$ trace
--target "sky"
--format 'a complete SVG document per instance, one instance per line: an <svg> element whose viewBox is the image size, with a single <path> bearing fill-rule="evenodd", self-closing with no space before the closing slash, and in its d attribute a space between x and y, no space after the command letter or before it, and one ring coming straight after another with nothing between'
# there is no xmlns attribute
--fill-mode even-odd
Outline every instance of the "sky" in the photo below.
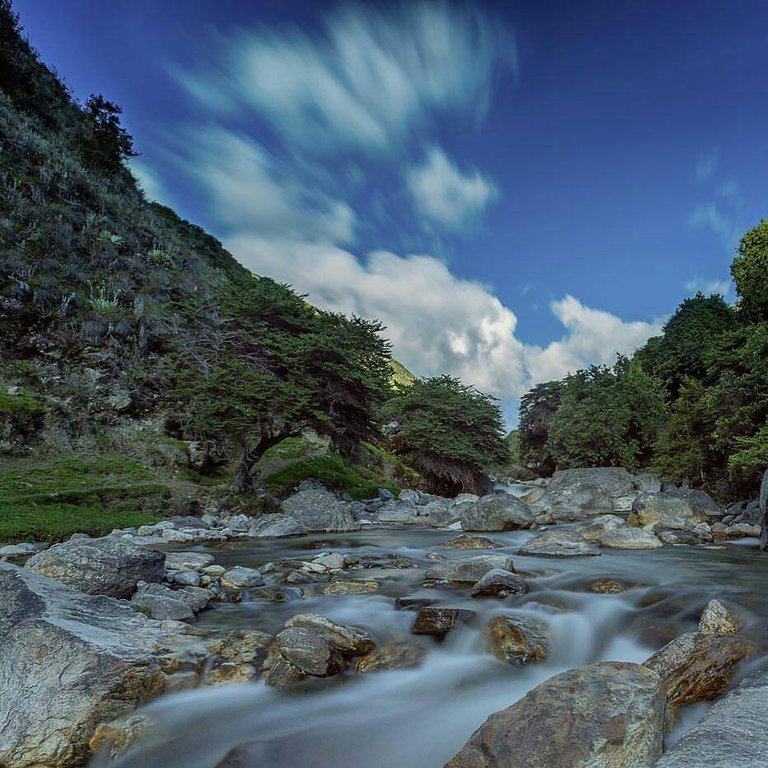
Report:
<svg viewBox="0 0 768 768"><path fill-rule="evenodd" d="M511 424L521 395L532 386L592 364L607 364L645 343L685 297L699 290L734 297L728 268L740 235L768 212L768 8L758 0L681 2L616 0L485 2L339 2L276 0L14 0L29 39L82 100L97 92L120 104L140 155L131 166L147 194L210 230L247 268L287 283L321 307L382 319L397 357L417 375L452 374L500 398Z"/></svg>

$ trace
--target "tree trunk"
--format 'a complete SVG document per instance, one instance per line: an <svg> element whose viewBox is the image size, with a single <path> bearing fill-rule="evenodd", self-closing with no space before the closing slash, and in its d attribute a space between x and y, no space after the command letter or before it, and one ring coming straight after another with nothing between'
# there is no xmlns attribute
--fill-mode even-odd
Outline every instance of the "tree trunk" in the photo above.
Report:
<svg viewBox="0 0 768 768"><path fill-rule="evenodd" d="M764 551L768 548L768 469L764 474L761 486L759 501L761 514L761 523L762 527L760 543L760 549Z"/></svg>
<svg viewBox="0 0 768 768"><path fill-rule="evenodd" d="M280 433L275 435L262 437L256 445L251 448L244 442L240 461L232 487L232 492L240 494L251 493L256 489L253 474L253 469L265 452L293 433Z"/></svg>

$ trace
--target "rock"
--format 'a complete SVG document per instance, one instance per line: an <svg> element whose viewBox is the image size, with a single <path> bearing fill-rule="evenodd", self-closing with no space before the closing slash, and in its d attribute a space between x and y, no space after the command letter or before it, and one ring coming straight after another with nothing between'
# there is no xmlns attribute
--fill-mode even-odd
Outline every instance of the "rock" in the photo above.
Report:
<svg viewBox="0 0 768 768"><path fill-rule="evenodd" d="M652 531L634 527L627 524L622 518L612 515L602 515L590 523L579 528L578 533L586 539L598 542L602 547L622 549L651 549L663 546L662 542Z"/></svg>
<svg viewBox="0 0 768 768"><path fill-rule="evenodd" d="M221 577L221 583L222 587L235 590L245 590L254 588L263 585L264 581L260 572L254 569L240 566L235 566L224 573Z"/></svg>
<svg viewBox="0 0 768 768"><path fill-rule="evenodd" d="M477 502L462 504L459 510L462 529L466 531L500 531L524 528L530 528L534 521L534 515L524 502L512 495L504 493L497 493L480 498Z"/></svg>
<svg viewBox="0 0 768 768"><path fill-rule="evenodd" d="M702 613L698 627L700 633L710 634L714 633L719 634L735 634L744 628L744 622L740 619L735 610L718 600L712 599L705 607Z"/></svg>
<svg viewBox="0 0 768 768"><path fill-rule="evenodd" d="M600 579L594 582L590 586L590 591L600 594L616 594L624 592L636 586L618 579L608 579Z"/></svg>
<svg viewBox="0 0 768 768"><path fill-rule="evenodd" d="M420 644L403 640L392 640L373 650L358 659L356 666L356 670L361 673L413 668L418 666L426 656L426 649Z"/></svg>
<svg viewBox="0 0 768 768"><path fill-rule="evenodd" d="M15 768L54 768L84 764L89 755L88 742L99 723L112 720L164 691L165 679L158 659L152 655L152 647L164 640L159 629L128 605L108 597L87 595L30 570L0 563L0 734L0 764Z"/></svg>
<svg viewBox="0 0 768 768"><path fill-rule="evenodd" d="M268 669L264 674L264 680L266 684L272 687L280 689L287 688L302 682L307 679L308 675L289 662L287 659L280 657Z"/></svg>
<svg viewBox="0 0 768 768"><path fill-rule="evenodd" d="M459 507L455 506L445 499L436 499L427 503L423 508L423 512L427 517L427 521L430 526L437 527L447 527L456 524L460 525L459 520L460 520Z"/></svg>
<svg viewBox="0 0 768 768"><path fill-rule="evenodd" d="M137 586L137 591L132 598L132 602L137 600L141 594L146 594L153 595L183 602L194 612L198 613L206 608L209 603L215 596L212 591L198 587L185 587L181 589L174 590L164 585L158 584L147 584L143 582L139 582Z"/></svg>
<svg viewBox="0 0 768 768"><path fill-rule="evenodd" d="M412 634L432 636L442 640L446 634L459 625L468 623L474 617L474 612L462 609L428 606L420 608L410 630Z"/></svg>
<svg viewBox="0 0 768 768"><path fill-rule="evenodd" d="M550 651L546 625L539 620L529 617L503 615L494 617L488 625L489 642L492 653L501 660L516 665L521 665L533 662L541 662L548 658Z"/></svg>
<svg viewBox="0 0 768 768"><path fill-rule="evenodd" d="M475 598L486 597L498 597L503 598L512 595L525 594L528 590L528 586L524 579L516 574L506 570L500 569L493 569L484 575L471 589L471 596Z"/></svg>
<svg viewBox="0 0 768 768"><path fill-rule="evenodd" d="M423 524L425 521L419 517L418 510L415 504L411 502L396 500L386 502L380 506L376 513L376 517L380 523L391 524Z"/></svg>
<svg viewBox="0 0 768 768"><path fill-rule="evenodd" d="M214 557L209 554L198 552L167 552L165 563L166 570L173 571L202 571L214 563Z"/></svg>
<svg viewBox="0 0 768 768"><path fill-rule="evenodd" d="M340 654L334 652L328 639L312 631L298 627L290 627L281 631L275 639L280 652L284 658L300 671L308 675L320 677L330 676L342 671L344 667Z"/></svg>
<svg viewBox="0 0 768 768"><path fill-rule="evenodd" d="M443 546L461 550L493 549L503 546L501 543L488 538L479 536L462 535L444 543Z"/></svg>
<svg viewBox="0 0 768 768"><path fill-rule="evenodd" d="M39 549L33 544L23 543L25 544L9 545L0 547L0 560L15 559L27 557L35 554Z"/></svg>
<svg viewBox="0 0 768 768"><path fill-rule="evenodd" d="M470 503L478 501L480 497L478 495L471 493L459 493L453 500L453 504L457 505L465 503Z"/></svg>
<svg viewBox="0 0 768 768"><path fill-rule="evenodd" d="M286 622L286 627L297 627L308 630L328 639L334 649L345 655L362 655L372 650L375 646L373 639L365 630L355 626L336 623L318 614L300 614L293 617Z"/></svg>
<svg viewBox="0 0 768 768"><path fill-rule="evenodd" d="M681 737L656 764L656 768L764 768L768 752L768 731L765 727L765 714L768 709L768 672L760 671L746 678L733 690L709 709L699 723Z"/></svg>
<svg viewBox="0 0 768 768"><path fill-rule="evenodd" d="M378 488L378 498L383 501L395 500L395 495L389 489L385 488Z"/></svg>
<svg viewBox="0 0 768 768"><path fill-rule="evenodd" d="M200 517L189 515L183 516L175 516L170 518L165 522L177 530L194 529L200 530L201 529L205 530L210 528L211 526Z"/></svg>
<svg viewBox="0 0 768 768"><path fill-rule="evenodd" d="M589 541L575 531L569 530L550 529L529 540L518 550L518 554L529 556L564 557L593 556L600 554L600 549L596 542Z"/></svg>
<svg viewBox="0 0 768 768"><path fill-rule="evenodd" d="M324 531L329 532L358 530L360 525L349 510L347 504L341 501L331 492L319 489L299 491L282 502L282 511L294 518L309 531Z"/></svg>
<svg viewBox="0 0 768 768"><path fill-rule="evenodd" d="M667 492L646 492L639 495L635 500L628 518L629 525L638 526L653 526L659 529L684 530L693 530L696 525L708 522L709 518L707 514L699 509L689 498L679 493Z"/></svg>
<svg viewBox="0 0 768 768"><path fill-rule="evenodd" d="M514 572L514 565L511 557L503 555L482 555L458 560L450 560L440 561L426 572L427 580L444 581L449 581L457 583L470 585L475 583L491 570L496 569L501 569Z"/></svg>
<svg viewBox="0 0 768 768"><path fill-rule="evenodd" d="M254 538L281 538L305 535L308 529L294 517L290 515L281 513L274 513L257 518L251 525L248 530L248 535Z"/></svg>
<svg viewBox="0 0 768 768"><path fill-rule="evenodd" d="M254 630L233 630L224 637L208 644L209 650L216 655L212 670L206 681L209 685L218 685L251 681L257 674L257 670L262 666L273 639L269 634Z"/></svg>
<svg viewBox="0 0 768 768"><path fill-rule="evenodd" d="M323 586L321 590L322 594L335 596L352 595L371 594L379 590L381 585L377 582L373 581L353 580L347 579L343 580L339 579L333 579Z"/></svg>
<svg viewBox="0 0 768 768"><path fill-rule="evenodd" d="M417 491L410 489L405 488L401 490L397 497L400 501L409 502L415 505L422 503L421 494Z"/></svg>
<svg viewBox="0 0 768 768"><path fill-rule="evenodd" d="M604 467L602 468L578 468L555 472L544 495L532 505L532 512L537 513L548 513L554 520L574 520L605 513L627 509L631 499L635 494L633 478L624 468Z"/></svg>
<svg viewBox="0 0 768 768"><path fill-rule="evenodd" d="M35 555L28 560L25 567L31 571L48 577L88 594L99 594L119 598L128 598L135 592L137 581L162 582L165 576L165 553L133 544L113 536L95 539L77 539L55 545Z"/></svg>
<svg viewBox="0 0 768 768"><path fill-rule="evenodd" d="M447 764L446 768L583 768L651 768L661 752L664 720L664 691L658 676L640 665L618 662L602 662L567 671L551 678L535 688L514 705L489 717L473 735L462 750Z"/></svg>
<svg viewBox="0 0 768 768"><path fill-rule="evenodd" d="M718 542L750 537L759 538L761 534L761 525L753 525L746 523L736 523L730 526L727 526L720 522L713 524L711 530L714 540Z"/></svg>
<svg viewBox="0 0 768 768"><path fill-rule="evenodd" d="M191 570L186 570L173 573L172 578L174 582L180 585L196 587L200 585L200 575L197 571Z"/></svg>
<svg viewBox="0 0 768 768"><path fill-rule="evenodd" d="M137 592L131 599L132 605L138 610L153 619L186 621L194 619L194 612L185 602L169 596L152 594L147 592Z"/></svg>
<svg viewBox="0 0 768 768"><path fill-rule="evenodd" d="M336 553L328 553L319 556L313 560L313 563L321 566L328 571L337 570L342 570L345 565L345 560L343 555Z"/></svg>
<svg viewBox="0 0 768 768"><path fill-rule="evenodd" d="M655 671L663 680L670 705L681 706L717 698L727 690L736 667L745 658L755 653L757 649L752 642L738 635L690 633L677 637L654 654L643 665Z"/></svg>

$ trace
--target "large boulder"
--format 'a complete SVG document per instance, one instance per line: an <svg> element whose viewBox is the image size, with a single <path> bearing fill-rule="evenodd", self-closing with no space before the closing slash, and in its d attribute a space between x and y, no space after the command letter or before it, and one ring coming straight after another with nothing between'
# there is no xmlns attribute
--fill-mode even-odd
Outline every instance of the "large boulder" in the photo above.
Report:
<svg viewBox="0 0 768 768"><path fill-rule="evenodd" d="M283 658L303 673L311 676L324 677L334 675L343 670L344 666L340 654L333 649L331 643L327 638L309 630L298 627L290 627L281 631L276 638L276 643Z"/></svg>
<svg viewBox="0 0 768 768"><path fill-rule="evenodd" d="M286 622L286 627L297 627L305 629L325 637L331 644L333 648L343 654L355 656L365 654L373 650L375 646L373 639L367 631L357 626L335 623L320 614L297 614Z"/></svg>
<svg viewBox="0 0 768 768"><path fill-rule="evenodd" d="M498 569L514 572L513 559L505 555L479 555L472 557L456 560L444 560L437 563L426 572L426 579L433 581L448 581L461 584L473 585L491 570Z"/></svg>
<svg viewBox="0 0 768 768"><path fill-rule="evenodd" d="M673 640L651 656L644 664L662 677L667 692L668 704L675 706L682 706L717 698L726 691L739 663L756 652L756 646L745 637L734 634L698 633L683 634Z"/></svg>
<svg viewBox="0 0 768 768"><path fill-rule="evenodd" d="M572 530L549 529L529 540L518 550L518 554L529 556L562 557L595 556L600 554L600 548L596 542L588 540L577 532Z"/></svg>
<svg viewBox="0 0 768 768"><path fill-rule="evenodd" d="M497 493L480 498L477 502L464 503L458 507L462 529L466 531L499 531L523 528L529 528L535 523L535 516L524 502L509 493Z"/></svg>
<svg viewBox="0 0 768 768"><path fill-rule="evenodd" d="M711 707L697 725L681 737L656 764L657 768L764 768L768 752L768 730L765 726L765 717L768 710L768 672L762 670L745 679L731 692Z"/></svg>
<svg viewBox="0 0 768 768"><path fill-rule="evenodd" d="M295 518L289 515L280 513L273 513L255 519L249 528L248 532L249 536L256 538L281 538L304 535L307 531L306 527Z"/></svg>
<svg viewBox="0 0 768 768"><path fill-rule="evenodd" d="M31 557L26 564L26 568L91 595L105 595L117 598L129 598L135 591L138 582L163 582L165 575L165 553L137 545L123 539L111 536L97 539L79 538L55 545Z"/></svg>
<svg viewBox="0 0 768 768"><path fill-rule="evenodd" d="M297 492L282 502L282 511L294 518L308 531L322 531L329 532L358 530L361 526L355 519L347 504L343 502L332 493L326 490L318 489L310 489Z"/></svg>
<svg viewBox="0 0 768 768"><path fill-rule="evenodd" d="M9 768L57 768L83 765L89 756L88 742L97 726L132 710L136 705L161 693L165 685L165 675L151 649L161 638L156 625L126 604L105 596L90 596L30 570L0 563L0 764Z"/></svg>
<svg viewBox="0 0 768 768"><path fill-rule="evenodd" d="M622 518L614 515L601 515L589 523L578 528L578 533L587 540L599 543L602 547L622 549L651 549L663 546L662 542L652 531L628 525Z"/></svg>
<svg viewBox="0 0 768 768"><path fill-rule="evenodd" d="M555 472L544 495L531 506L534 513L546 513L556 520L573 520L616 511L628 511L636 493L633 478L626 469L617 467L567 469Z"/></svg>
<svg viewBox="0 0 768 768"><path fill-rule="evenodd" d="M629 525L642 526L651 526L660 529L693 531L700 523L707 523L714 514L713 510L719 510L715 502L710 499L715 506L714 508L703 502L700 495L706 496L705 492L681 491L671 492L648 492L640 494L634 501L628 519Z"/></svg>
<svg viewBox="0 0 768 768"><path fill-rule="evenodd" d="M660 678L653 672L639 665L619 662L602 662L573 669L550 678L509 708L490 716L455 757L447 764L445 768L651 768L661 753L665 706L665 694Z"/></svg>

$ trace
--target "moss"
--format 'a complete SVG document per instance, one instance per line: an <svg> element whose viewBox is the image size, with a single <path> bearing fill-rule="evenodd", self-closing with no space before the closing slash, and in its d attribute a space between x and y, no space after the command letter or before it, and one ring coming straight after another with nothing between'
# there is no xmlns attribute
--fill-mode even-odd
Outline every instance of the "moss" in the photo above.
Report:
<svg viewBox="0 0 768 768"><path fill-rule="evenodd" d="M287 438L277 445L265 452L264 459L294 459L303 458L316 451L316 445L310 441L303 438Z"/></svg>
<svg viewBox="0 0 768 768"><path fill-rule="evenodd" d="M27 394L10 395L5 392L0 391L0 414L7 414L13 416L31 416L42 415L46 410L42 401L37 395Z"/></svg>
<svg viewBox="0 0 768 768"><path fill-rule="evenodd" d="M287 496L297 484L306 479L317 479L330 489L346 493L354 499L374 498L383 484L372 477L367 477L362 474L362 468L353 467L344 461L340 456L332 454L302 460L271 474L265 478L264 485L269 492L278 496ZM390 490L396 493L398 489L391 487Z"/></svg>

